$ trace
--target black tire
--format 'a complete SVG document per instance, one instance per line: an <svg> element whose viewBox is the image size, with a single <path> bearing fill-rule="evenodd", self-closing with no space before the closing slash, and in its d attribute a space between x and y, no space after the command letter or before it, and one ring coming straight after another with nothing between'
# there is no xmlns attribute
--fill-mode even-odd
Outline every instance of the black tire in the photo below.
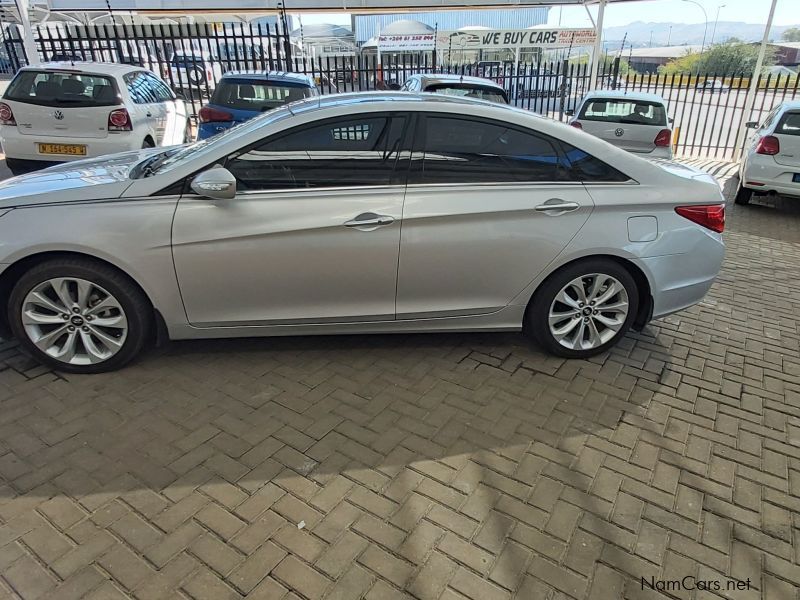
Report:
<svg viewBox="0 0 800 600"><path fill-rule="evenodd" d="M185 126L183 141L184 144L192 142L192 134L191 123L188 119Z"/></svg>
<svg viewBox="0 0 800 600"><path fill-rule="evenodd" d="M736 194L734 200L735 204L740 205L748 205L752 199L753 192L750 188L745 188L740 182L738 186Z"/></svg>
<svg viewBox="0 0 800 600"><path fill-rule="evenodd" d="M638 311L639 291L634 278L626 268L614 260L602 258L590 258L568 265L547 278L536 291L526 311L524 329L542 349L554 355L566 358L584 359L602 353L615 344L627 333L636 317ZM573 349L561 345L550 331L549 324L550 309L558 293L570 282L579 277L594 273L608 275L618 280L625 289L628 299L628 312L622 325L616 333L603 344L589 349Z"/></svg>
<svg viewBox="0 0 800 600"><path fill-rule="evenodd" d="M153 312L149 302L141 290L125 275L112 267L89 259L75 258L64 258L44 262L28 270L13 287L7 309L7 317L12 332L24 350L38 361L56 370L63 372L89 374L116 370L128 363L139 353L150 335L153 325ZM128 328L126 339L119 351L103 362L80 365L62 362L39 349L30 339L23 326L21 315L23 303L27 294L38 284L57 277L72 277L84 279L100 286L114 296L124 311Z"/></svg>
<svg viewBox="0 0 800 600"><path fill-rule="evenodd" d="M155 146L153 141L149 137L144 139L141 148L143 149L147 149L154 148Z"/></svg>
<svg viewBox="0 0 800 600"><path fill-rule="evenodd" d="M192 67L187 70L187 78L190 84L196 86L203 86L206 82L206 73L202 68L198 67Z"/></svg>

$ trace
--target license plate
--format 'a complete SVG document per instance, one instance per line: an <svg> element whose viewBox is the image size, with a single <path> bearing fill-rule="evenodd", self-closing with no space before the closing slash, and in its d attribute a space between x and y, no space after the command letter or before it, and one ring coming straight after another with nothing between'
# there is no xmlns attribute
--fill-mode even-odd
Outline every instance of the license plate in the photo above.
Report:
<svg viewBox="0 0 800 600"><path fill-rule="evenodd" d="M796 183L800 183L800 173L795 173L794 175L793 173L793 177L792 181Z"/></svg>
<svg viewBox="0 0 800 600"><path fill-rule="evenodd" d="M87 149L86 145L66 144L59 144L42 143L38 144L39 154L54 154L78 156L85 156L87 153Z"/></svg>

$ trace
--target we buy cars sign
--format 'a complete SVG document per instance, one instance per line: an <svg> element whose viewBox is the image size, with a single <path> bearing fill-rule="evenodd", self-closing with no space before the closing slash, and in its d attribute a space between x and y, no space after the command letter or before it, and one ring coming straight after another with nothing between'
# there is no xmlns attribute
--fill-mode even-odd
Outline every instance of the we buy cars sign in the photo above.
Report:
<svg viewBox="0 0 800 600"><path fill-rule="evenodd" d="M447 32L441 32L438 41L440 45L445 45L455 49L495 49L541 47L573 47L593 45L596 39L596 32L593 28L575 29L553 28L539 28L535 29L509 30L466 30Z"/></svg>

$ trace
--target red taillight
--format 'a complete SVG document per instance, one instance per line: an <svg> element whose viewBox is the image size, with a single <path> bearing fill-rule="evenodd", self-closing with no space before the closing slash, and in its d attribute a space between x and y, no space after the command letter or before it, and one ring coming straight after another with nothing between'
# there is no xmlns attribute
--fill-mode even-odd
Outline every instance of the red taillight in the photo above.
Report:
<svg viewBox="0 0 800 600"><path fill-rule="evenodd" d="M12 110L10 106L5 103L0 103L0 124L5 125L16 125L15 119Z"/></svg>
<svg viewBox="0 0 800 600"><path fill-rule="evenodd" d="M654 141L655 146L660 147L668 147L671 142L671 137L672 133L670 129L661 129L655 138Z"/></svg>
<svg viewBox="0 0 800 600"><path fill-rule="evenodd" d="M199 112L199 119L201 123L216 122L224 122L233 120L232 114L226 111L208 106L203 106Z"/></svg>
<svg viewBox="0 0 800 600"><path fill-rule="evenodd" d="M771 136L765 136L760 138L756 146L755 151L756 153L766 155L777 155L780 151L780 143L777 137Z"/></svg>
<svg viewBox="0 0 800 600"><path fill-rule="evenodd" d="M724 229L725 219L725 204L714 204L712 205L701 205L679 206L674 209L676 213L689 220L718 233L722 233Z"/></svg>
<svg viewBox="0 0 800 600"><path fill-rule="evenodd" d="M132 123L127 109L123 108L119 109L116 109L110 112L108 118L108 123L107 125L108 131L132 131Z"/></svg>
<svg viewBox="0 0 800 600"><path fill-rule="evenodd" d="M580 129L582 129L582 124L578 121L576 120L569 123L570 126Z"/></svg>

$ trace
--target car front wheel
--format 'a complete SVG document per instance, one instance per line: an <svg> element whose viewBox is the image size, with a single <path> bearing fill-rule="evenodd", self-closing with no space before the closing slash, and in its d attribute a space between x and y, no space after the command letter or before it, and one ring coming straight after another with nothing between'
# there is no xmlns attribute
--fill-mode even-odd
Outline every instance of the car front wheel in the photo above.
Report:
<svg viewBox="0 0 800 600"><path fill-rule="evenodd" d="M147 299L138 287L124 275L107 265L89 260L65 258L42 263L28 270L13 287L8 307L8 318L12 331L23 347L37 360L59 371L77 373L96 373L117 369L133 359L143 346L151 326L151 312Z"/></svg>
<svg viewBox="0 0 800 600"><path fill-rule="evenodd" d="M740 183L737 189L736 196L735 194L734 202L739 205L745 205L749 204L752 199L753 191L750 189L746 188Z"/></svg>
<svg viewBox="0 0 800 600"><path fill-rule="evenodd" d="M526 329L541 347L552 354L567 358L587 358L603 352L618 342L630 328L638 311L638 289L635 281L629 272L617 262L607 259L588 259L565 267L548 278L537 291L526 314Z"/></svg>

